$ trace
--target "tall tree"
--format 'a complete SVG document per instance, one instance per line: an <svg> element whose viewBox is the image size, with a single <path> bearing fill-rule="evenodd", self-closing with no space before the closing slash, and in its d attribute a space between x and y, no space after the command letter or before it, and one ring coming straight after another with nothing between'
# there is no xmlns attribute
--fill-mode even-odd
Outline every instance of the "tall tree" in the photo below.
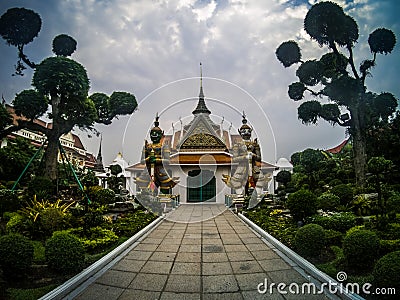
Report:
<svg viewBox="0 0 400 300"><path fill-rule="evenodd" d="M376 122L387 121L397 108L397 100L394 95L387 93L377 94L367 90L365 80L375 65L377 54L387 54L392 52L396 42L396 37L392 31L384 28L377 29L369 35L368 42L373 58L364 60L357 71L354 59L354 47L359 35L357 23L351 16L347 15L339 5L329 2L319 2L311 7L304 20L304 29L321 47L326 46L329 51L318 60L314 59L306 61L301 61L301 52L298 44L294 41L283 42L276 50L276 57L286 68L298 62L299 66L296 72L299 81L291 84L288 91L289 97L295 101L303 100L305 92L316 98L303 102L298 108L298 118L305 124L316 124L318 119L321 118L331 123L346 127L352 138L356 181L360 187L364 187L366 178L366 133ZM322 104L321 100L329 100L328 104ZM345 109L346 113L340 114Z"/></svg>
<svg viewBox="0 0 400 300"><path fill-rule="evenodd" d="M24 52L24 46L32 41L39 33L41 26L41 18L36 12L23 8L11 8L0 17L0 34L6 40L8 44L17 47L19 60L16 66L16 74L22 75L26 65L34 69L32 83L33 89L23 91L17 95L13 102L16 114L24 117L15 126L5 126L10 123L6 117L5 125L0 123L0 137L20 128L27 128L44 133L47 138L47 146L45 154L45 164L44 175L54 180L57 176L57 163L59 138L70 131L76 126L83 129L93 130L95 123L111 124L114 117L133 113L138 105L133 94L125 92L115 92L109 97L104 94L100 97L94 93L92 100L88 95L90 86L86 70L81 64L67 57L75 51L77 43L72 37L64 34L59 35L54 38L52 48L56 56L46 58L39 64L30 61ZM52 121L51 127L44 127L39 125L33 120L44 115L50 109L48 116Z"/></svg>

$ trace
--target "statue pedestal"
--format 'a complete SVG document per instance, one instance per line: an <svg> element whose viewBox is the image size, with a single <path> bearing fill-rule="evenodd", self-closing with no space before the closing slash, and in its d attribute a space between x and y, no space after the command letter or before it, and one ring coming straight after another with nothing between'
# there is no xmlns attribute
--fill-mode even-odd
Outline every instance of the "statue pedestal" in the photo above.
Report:
<svg viewBox="0 0 400 300"><path fill-rule="evenodd" d="M240 195L236 198L233 199L233 203L232 204L234 208L236 214L242 211L245 205L245 201L244 197Z"/></svg>
<svg viewBox="0 0 400 300"><path fill-rule="evenodd" d="M161 195L157 196L159 202L160 202L162 209L163 213L165 213L169 212L179 206L179 195L171 195L167 194L165 195Z"/></svg>
<svg viewBox="0 0 400 300"><path fill-rule="evenodd" d="M245 205L245 200L243 196L244 195L233 194L225 195L225 205L228 207L233 208L236 213L237 213L243 210L243 208Z"/></svg>

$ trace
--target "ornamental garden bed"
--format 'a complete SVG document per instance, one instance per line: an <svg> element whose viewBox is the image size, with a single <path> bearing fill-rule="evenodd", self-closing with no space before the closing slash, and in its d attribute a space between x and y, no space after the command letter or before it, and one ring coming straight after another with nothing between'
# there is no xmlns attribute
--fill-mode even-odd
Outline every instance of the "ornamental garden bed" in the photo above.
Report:
<svg viewBox="0 0 400 300"><path fill-rule="evenodd" d="M385 288L387 295L381 295L377 296L360 293L361 296L367 299L391 299L393 292L400 293L400 214L392 215L384 221L373 216L361 218L348 211L336 212L320 212L305 218L303 222L298 222L285 210L261 205L255 209L243 212L246 217L291 249L309 261L326 274L335 279L340 272L345 272L347 276L345 283L357 283L361 286L366 283L371 283L373 288Z"/></svg>
<svg viewBox="0 0 400 300"><path fill-rule="evenodd" d="M0 223L0 298L8 300L38 299L98 260L121 244L150 223L155 220L156 216L139 205L130 206L131 209L120 212L110 211L109 203L113 200L113 193L103 189L96 188L97 197L93 195L94 201L87 206L83 205L81 201L40 200L36 197L31 201L24 200L25 193L18 194L9 190L0 190L0 209L2 216ZM108 200L99 197L109 194Z"/></svg>

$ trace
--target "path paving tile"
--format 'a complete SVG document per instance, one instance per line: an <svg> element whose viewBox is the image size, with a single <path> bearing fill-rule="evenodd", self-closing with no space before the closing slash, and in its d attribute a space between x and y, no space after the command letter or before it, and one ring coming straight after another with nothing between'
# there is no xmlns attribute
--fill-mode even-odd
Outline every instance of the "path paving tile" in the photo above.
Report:
<svg viewBox="0 0 400 300"><path fill-rule="evenodd" d="M167 286L166 284L165 291L188 293L200 293L201 291L201 277L200 275L194 276L196 275L177 275L171 274L168 279Z"/></svg>
<svg viewBox="0 0 400 300"><path fill-rule="evenodd" d="M239 287L236 280L235 276L233 274L231 275L225 275L221 276L217 275L205 276L202 277L203 281L203 292L206 293L213 293L230 292L234 292L239 291Z"/></svg>
<svg viewBox="0 0 400 300"><path fill-rule="evenodd" d="M233 271L231 266L229 262L203 262L202 265L202 274L205 275L216 275L233 274Z"/></svg>
<svg viewBox="0 0 400 300"><path fill-rule="evenodd" d="M175 262L172 269L171 274L193 275L200 275L201 273L201 263L199 262Z"/></svg>
<svg viewBox="0 0 400 300"><path fill-rule="evenodd" d="M75 299L81 300L94 299L103 299L116 300L126 289L110 286L94 283L89 286L85 289L83 293L76 297Z"/></svg>
<svg viewBox="0 0 400 300"><path fill-rule="evenodd" d="M168 275L161 274L157 274L139 273L134 279L131 283L129 287L131 289L147 290L154 291L162 291L168 277Z"/></svg>
<svg viewBox="0 0 400 300"><path fill-rule="evenodd" d="M231 262L240 261L254 260L254 258L250 251L239 251L237 252L227 252L227 255L229 259Z"/></svg>
<svg viewBox="0 0 400 300"><path fill-rule="evenodd" d="M111 268L111 270L116 270L130 272L139 272L140 270L146 262L146 260L140 260L124 258ZM149 256L151 253L152 252L149 252Z"/></svg>
<svg viewBox="0 0 400 300"><path fill-rule="evenodd" d="M127 288L135 277L137 273L120 271L112 269L102 275L97 281L97 283L101 284L106 285L123 288Z"/></svg>
<svg viewBox="0 0 400 300"><path fill-rule="evenodd" d="M64 299L95 300L153 299L168 300L203 300L214 299L245 300L270 299L274 300L305 299L329 299L324 295L302 295L282 294L272 287L263 294L258 291L258 287L268 283L302 284L309 281L296 270L300 267L291 262L284 260L276 250L269 247L259 235L254 232L234 214L223 205L213 204L183 204L171 213L150 232L133 245L131 250L116 263L96 276L81 287L82 292L74 298L68 297Z"/></svg>
<svg viewBox="0 0 400 300"><path fill-rule="evenodd" d="M124 291L118 299L119 300L133 300L131 299L140 300L159 299L160 295L160 292L151 291L147 291L132 289L128 289ZM108 298L98 298L101 299L106 299L108 300Z"/></svg>

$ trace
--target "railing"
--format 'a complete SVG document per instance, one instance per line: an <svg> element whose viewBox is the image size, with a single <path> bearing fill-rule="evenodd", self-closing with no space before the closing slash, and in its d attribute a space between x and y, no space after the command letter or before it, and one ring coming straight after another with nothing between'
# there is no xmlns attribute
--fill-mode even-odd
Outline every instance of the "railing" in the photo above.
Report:
<svg viewBox="0 0 400 300"><path fill-rule="evenodd" d="M164 211L168 209L166 208L169 206L173 209L179 206L180 204L180 196L179 194L175 195L167 194L162 194L164 195L159 195L158 194L157 199L164 207Z"/></svg>
<svg viewBox="0 0 400 300"><path fill-rule="evenodd" d="M233 202L234 196L237 196L233 194L226 194L225 197L225 206L230 207L231 207L231 206Z"/></svg>

